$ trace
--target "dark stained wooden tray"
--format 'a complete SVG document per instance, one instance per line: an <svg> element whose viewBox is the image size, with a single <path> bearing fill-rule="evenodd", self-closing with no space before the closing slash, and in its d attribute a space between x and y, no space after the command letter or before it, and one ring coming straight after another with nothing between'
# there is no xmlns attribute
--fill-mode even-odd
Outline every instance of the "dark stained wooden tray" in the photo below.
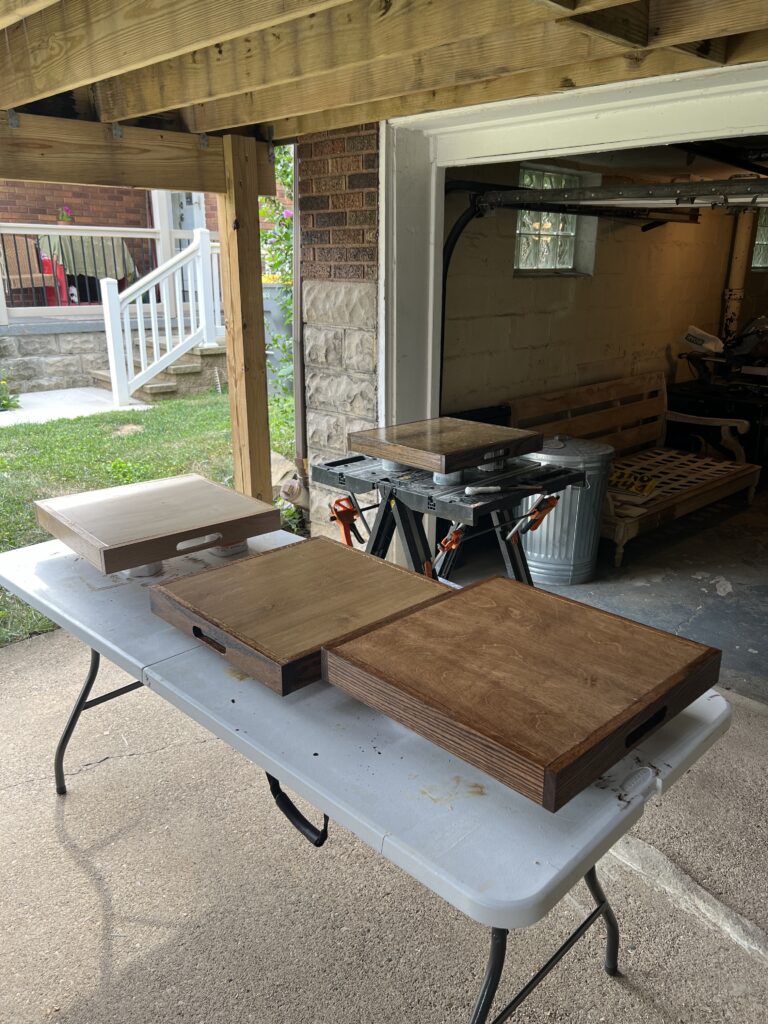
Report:
<svg viewBox="0 0 768 1024"><path fill-rule="evenodd" d="M150 588L151 608L156 614L211 646L240 670L283 695L320 678L320 647L366 626L373 625L392 614L452 594L450 587L322 537L242 559L233 563Z"/></svg>
<svg viewBox="0 0 768 1024"><path fill-rule="evenodd" d="M389 621L325 648L323 652L323 678L554 812L718 681L720 654L717 650L510 580L494 578L453 593L447 600L393 616Z"/></svg>
<svg viewBox="0 0 768 1024"><path fill-rule="evenodd" d="M67 495L35 502L38 524L106 574L215 546L228 546L280 528L280 511L259 499L245 496L196 474L192 474Z"/></svg>
<svg viewBox="0 0 768 1024"><path fill-rule="evenodd" d="M539 432L447 417L414 422L348 433L347 446L352 451L397 462L413 468L444 474L540 450L543 443L543 437Z"/></svg>

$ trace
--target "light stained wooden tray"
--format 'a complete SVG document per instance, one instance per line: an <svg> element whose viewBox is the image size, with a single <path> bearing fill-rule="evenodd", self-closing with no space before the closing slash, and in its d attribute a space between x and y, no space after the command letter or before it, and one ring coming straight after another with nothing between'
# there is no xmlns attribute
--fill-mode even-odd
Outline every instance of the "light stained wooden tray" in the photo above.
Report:
<svg viewBox="0 0 768 1024"><path fill-rule="evenodd" d="M642 741L718 681L720 651L507 579L494 578L453 593L447 600L395 616L390 621L323 649L323 678L451 752L554 813Z"/></svg>
<svg viewBox="0 0 768 1024"><path fill-rule="evenodd" d="M47 499L35 502L38 523L45 529L106 574L211 547L233 545L254 536L280 529L280 511L254 498L247 497L195 474L191 474Z"/></svg>
<svg viewBox="0 0 768 1024"><path fill-rule="evenodd" d="M535 430L527 430L447 417L351 432L347 436L347 445L351 451L400 463L413 468L444 474L540 450L543 443L543 435Z"/></svg>
<svg viewBox="0 0 768 1024"><path fill-rule="evenodd" d="M151 608L156 614L209 645L242 672L262 682L283 695L320 678L320 647L364 627L372 625L393 614L450 595L451 589L432 580L322 537L261 554L149 589Z"/></svg>

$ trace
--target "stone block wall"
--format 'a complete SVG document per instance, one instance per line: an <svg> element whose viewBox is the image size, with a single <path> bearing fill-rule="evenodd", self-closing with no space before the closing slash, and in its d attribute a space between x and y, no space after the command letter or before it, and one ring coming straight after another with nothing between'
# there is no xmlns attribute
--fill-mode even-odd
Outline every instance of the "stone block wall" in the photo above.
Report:
<svg viewBox="0 0 768 1024"><path fill-rule="evenodd" d="M305 351L305 372L308 455L311 463L343 455L347 451L346 438L349 431L366 429L377 425L377 285L372 282L308 280L303 283L303 331ZM328 504L339 492L313 483L310 489L310 519L312 535L339 536L336 526L329 522Z"/></svg>
<svg viewBox="0 0 768 1024"><path fill-rule="evenodd" d="M92 370L105 370L109 368L105 332L40 334L3 334L0 328L0 370L7 378L12 391L19 393L92 386Z"/></svg>
<svg viewBox="0 0 768 1024"><path fill-rule="evenodd" d="M297 194L301 240L302 318L304 353L308 456L311 463L346 454L346 433L378 425L377 369L378 341L378 125L367 125L303 137L297 144ZM340 538L337 526L329 522L328 501L339 496L336 490L313 484L310 488L310 521L312 534Z"/></svg>

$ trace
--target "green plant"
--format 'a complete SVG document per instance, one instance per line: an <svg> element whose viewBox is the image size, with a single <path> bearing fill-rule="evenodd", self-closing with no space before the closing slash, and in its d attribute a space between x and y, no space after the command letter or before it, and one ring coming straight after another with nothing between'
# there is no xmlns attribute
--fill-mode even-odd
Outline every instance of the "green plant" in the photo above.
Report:
<svg viewBox="0 0 768 1024"><path fill-rule="evenodd" d="M293 266L293 213L278 197L262 197L260 201L260 215L271 224L262 231L262 255L265 271L278 285L277 303L284 323L290 328L293 318L293 290L292 286ZM279 396L287 397L293 394L293 339L291 333L279 334L272 331L269 323L265 321L266 331L269 343L268 351L273 360L275 385ZM282 186L287 198L293 199L294 169L292 147L278 146L274 149L276 179Z"/></svg>
<svg viewBox="0 0 768 1024"><path fill-rule="evenodd" d="M19 399L18 395L11 393L7 380L4 375L0 372L0 411L13 409L19 407Z"/></svg>

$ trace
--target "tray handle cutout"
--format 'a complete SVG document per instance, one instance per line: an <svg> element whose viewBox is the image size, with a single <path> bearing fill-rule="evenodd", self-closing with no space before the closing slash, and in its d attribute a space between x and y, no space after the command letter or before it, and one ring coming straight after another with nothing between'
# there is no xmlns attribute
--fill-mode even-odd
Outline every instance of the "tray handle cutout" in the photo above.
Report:
<svg viewBox="0 0 768 1024"><path fill-rule="evenodd" d="M627 735L625 739L625 746L629 748L637 744L645 735L651 731L663 721L667 714L667 707L663 706L655 711L648 719L629 733Z"/></svg>
<svg viewBox="0 0 768 1024"><path fill-rule="evenodd" d="M226 654L226 647L222 644L204 633L199 626L194 625L192 629L193 636L206 644L221 654Z"/></svg>
<svg viewBox="0 0 768 1024"><path fill-rule="evenodd" d="M187 554L206 549L216 544L220 544L222 540L222 533L217 533L181 541L177 544L176 549L179 554Z"/></svg>

